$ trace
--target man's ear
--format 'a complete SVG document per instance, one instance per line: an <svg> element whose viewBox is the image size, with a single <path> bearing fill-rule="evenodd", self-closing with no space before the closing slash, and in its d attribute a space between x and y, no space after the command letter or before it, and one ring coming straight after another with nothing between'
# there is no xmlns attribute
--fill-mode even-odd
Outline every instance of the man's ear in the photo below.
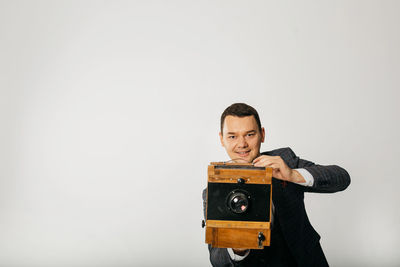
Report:
<svg viewBox="0 0 400 267"><path fill-rule="evenodd" d="M261 129L261 142L262 144L265 140L265 130L263 126Z"/></svg>
<svg viewBox="0 0 400 267"><path fill-rule="evenodd" d="M224 147L223 138L223 136L221 132L219 132L220 141L222 146Z"/></svg>

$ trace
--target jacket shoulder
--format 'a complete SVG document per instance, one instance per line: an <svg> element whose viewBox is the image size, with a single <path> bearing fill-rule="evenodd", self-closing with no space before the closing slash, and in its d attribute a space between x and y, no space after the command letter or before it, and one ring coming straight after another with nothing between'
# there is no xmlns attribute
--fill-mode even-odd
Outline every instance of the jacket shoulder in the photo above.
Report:
<svg viewBox="0 0 400 267"><path fill-rule="evenodd" d="M296 157L295 153L293 151L290 147L283 147L285 148L280 148L269 151L268 151L261 153L262 155L279 156L283 157L287 157L291 158Z"/></svg>

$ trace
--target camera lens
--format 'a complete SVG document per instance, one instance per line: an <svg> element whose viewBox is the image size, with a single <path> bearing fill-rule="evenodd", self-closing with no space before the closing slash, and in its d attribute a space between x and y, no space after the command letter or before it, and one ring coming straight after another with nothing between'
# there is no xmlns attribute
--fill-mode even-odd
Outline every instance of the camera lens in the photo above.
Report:
<svg viewBox="0 0 400 267"><path fill-rule="evenodd" d="M227 203L230 210L238 214L243 213L247 210L249 205L248 197L244 192L240 192L234 191L232 192L231 192L228 198L228 203Z"/></svg>

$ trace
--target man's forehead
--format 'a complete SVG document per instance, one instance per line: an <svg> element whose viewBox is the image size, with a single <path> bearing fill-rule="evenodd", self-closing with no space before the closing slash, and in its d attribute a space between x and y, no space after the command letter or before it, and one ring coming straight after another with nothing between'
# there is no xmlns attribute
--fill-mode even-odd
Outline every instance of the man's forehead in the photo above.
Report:
<svg viewBox="0 0 400 267"><path fill-rule="evenodd" d="M223 130L224 133L233 132L242 132L257 131L258 127L255 119L254 116L238 117L229 115L225 118Z"/></svg>

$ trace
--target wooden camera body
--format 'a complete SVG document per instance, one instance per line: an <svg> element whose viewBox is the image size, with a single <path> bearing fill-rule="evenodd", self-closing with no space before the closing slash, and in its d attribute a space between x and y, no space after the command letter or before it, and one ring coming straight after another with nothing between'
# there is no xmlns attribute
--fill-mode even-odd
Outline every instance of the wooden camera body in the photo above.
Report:
<svg viewBox="0 0 400 267"><path fill-rule="evenodd" d="M255 167L251 164L245 163L235 163L211 162L208 168L208 180L206 200L206 243L213 247L226 248L240 248L261 249L265 246L270 246L270 233L272 194L272 169L264 167Z"/></svg>

